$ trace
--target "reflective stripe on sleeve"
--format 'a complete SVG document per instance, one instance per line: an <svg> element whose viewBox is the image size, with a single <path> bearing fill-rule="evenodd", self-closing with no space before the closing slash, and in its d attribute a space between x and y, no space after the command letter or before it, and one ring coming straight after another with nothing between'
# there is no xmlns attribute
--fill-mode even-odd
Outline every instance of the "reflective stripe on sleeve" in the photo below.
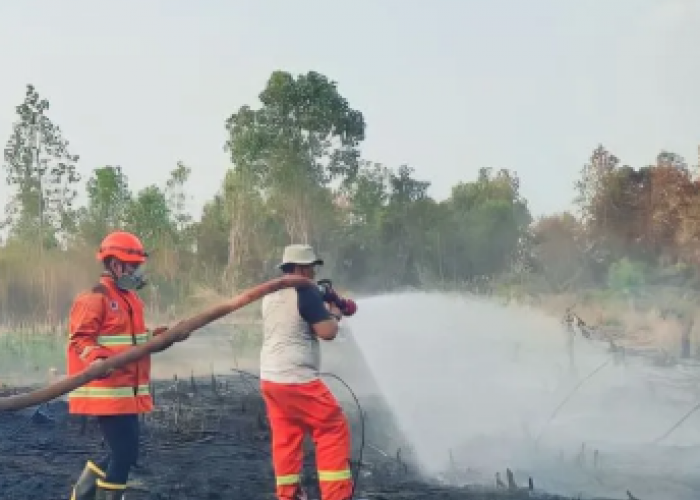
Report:
<svg viewBox="0 0 700 500"><path fill-rule="evenodd" d="M112 335L108 334L106 335L99 335L97 338L97 342L101 345L106 347L113 346L129 346L133 344L132 334L114 334ZM137 345L145 343L150 340L151 334L150 332L143 333L134 335Z"/></svg>
<svg viewBox="0 0 700 500"><path fill-rule="evenodd" d="M123 398L134 397L134 386L128 387L82 387L70 392L69 397L90 398ZM136 396L145 396L150 395L150 389L149 385L139 385Z"/></svg>

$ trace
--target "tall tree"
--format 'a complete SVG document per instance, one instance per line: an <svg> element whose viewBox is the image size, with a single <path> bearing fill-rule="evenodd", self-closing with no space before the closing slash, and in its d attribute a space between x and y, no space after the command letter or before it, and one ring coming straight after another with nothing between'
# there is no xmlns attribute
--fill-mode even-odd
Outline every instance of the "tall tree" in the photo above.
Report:
<svg viewBox="0 0 700 500"><path fill-rule="evenodd" d="M359 159L358 145L364 139L365 123L362 113L351 108L345 98L340 95L335 83L319 73L312 72L294 77L287 72L275 71L260 96L262 107L256 111L245 105L229 118L226 125L229 135L227 145L236 168L246 171L245 180L256 189L260 190L283 218L288 238L292 241L310 242L314 237L315 220L332 209L331 198L323 189L336 179L346 182L356 176Z"/></svg>
<svg viewBox="0 0 700 500"><path fill-rule="evenodd" d="M548 286L548 291L561 292L567 292L582 286L590 286L597 277L595 273L596 269L586 253L586 244L584 238L584 228L572 214L566 212L540 218L533 226L532 256L535 260L537 273L543 277Z"/></svg>
<svg viewBox="0 0 700 500"><path fill-rule="evenodd" d="M666 167L671 167L677 169L684 170L688 170L689 166L684 158L678 154L664 150L657 155L657 166Z"/></svg>
<svg viewBox="0 0 700 500"><path fill-rule="evenodd" d="M41 97L32 84L27 86L25 99L16 109L18 117L4 151L4 166L7 183L14 193L6 207L6 217L2 226L9 227L14 235L40 243L45 247L57 245L73 227L75 220L74 201L77 194L75 187L81 178L75 168L79 157L70 153L68 140L63 139L61 129L47 116L49 101Z"/></svg>
<svg viewBox="0 0 700 500"><path fill-rule="evenodd" d="M175 227L164 191L157 186L151 185L139 191L129 204L125 213L125 227L139 236L147 248L152 249L171 244L175 238Z"/></svg>
<svg viewBox="0 0 700 500"><path fill-rule="evenodd" d="M600 262L612 262L626 246L636 222L631 222L634 215L633 207L636 200L635 189L628 181L632 176L633 170L627 166L621 167L620 160L600 144L593 152L588 163L581 169L581 177L576 183L577 195L576 202L580 210L581 219L586 229L592 256Z"/></svg>
<svg viewBox="0 0 700 500"><path fill-rule="evenodd" d="M228 261L229 234L230 224L225 200L223 195L219 193L204 205L201 218L196 227L196 248L200 263L211 276L220 275L220 269L224 269Z"/></svg>
<svg viewBox="0 0 700 500"><path fill-rule="evenodd" d="M187 192L187 186L192 170L179 160L175 169L170 172L170 176L166 183L166 195L170 212L178 232L183 233L188 229L192 222L192 217L188 210L187 206L189 199Z"/></svg>
<svg viewBox="0 0 700 500"><path fill-rule="evenodd" d="M419 180L414 177L414 169L404 164L396 171L390 171L388 178L388 202L381 215L378 231L382 246L381 265L384 269L384 278L387 284L395 286L401 284L416 286L420 284L425 254L432 234L437 225L434 220L436 204L428 196L429 182Z"/></svg>
<svg viewBox="0 0 700 500"><path fill-rule="evenodd" d="M347 183L343 192L349 202L349 214L351 218L347 222L351 224L362 225L369 227L376 225L381 210L389 200L389 188L388 183L392 172L384 166L374 162L363 161L353 181Z"/></svg>
<svg viewBox="0 0 700 500"><path fill-rule="evenodd" d="M228 256L225 277L233 286L240 286L260 277L269 252L274 251L275 237L279 234L275 227L271 227L270 209L262 194L250 181L250 173L245 169L235 169L228 171L224 179L223 194L229 231L228 236Z"/></svg>
<svg viewBox="0 0 700 500"><path fill-rule="evenodd" d="M450 251L449 266L454 280L465 280L480 276L493 276L498 272L507 270L517 255L521 240L526 236L526 232L531 221L531 216L526 202L519 192L520 183L516 174L507 170L500 170L495 175L491 169L482 168L476 181L461 183L453 187L451 196L446 202L451 230L447 235Z"/></svg>
<svg viewBox="0 0 700 500"><path fill-rule="evenodd" d="M600 207L601 203L600 199L605 191L605 185L611 176L620 165L620 160L601 145L600 145L592 152L589 162L585 164L581 170L581 175L579 180L577 180L575 185L577 193L576 201L580 208L582 217L586 223L600 215L600 211L604 212L605 207Z"/></svg>
<svg viewBox="0 0 700 500"><path fill-rule="evenodd" d="M677 243L689 240L678 236L682 230L684 235L694 234L693 225L688 223L688 218L693 211L692 199L697 188L687 164L680 156L663 150L657 157L655 165L635 169L628 166L619 166L619 160L599 146L594 152L589 163L584 167L581 178L578 183L579 195L578 199L592 253L599 262L610 263L627 256L649 262L659 259L670 262L676 259L678 254Z"/></svg>
<svg viewBox="0 0 700 500"><path fill-rule="evenodd" d="M108 231L122 227L125 222L126 215L132 200L132 196L127 178L120 166L105 166L94 170L86 185L87 197L87 206L80 210L79 222L80 232L85 241L93 245L98 244Z"/></svg>
<svg viewBox="0 0 700 500"><path fill-rule="evenodd" d="M363 160L354 179L345 183L336 201L339 216L334 249L336 266L334 270L337 277L346 281L356 281L358 277L375 276L383 280L383 274L379 272L381 267L376 262L381 249L381 243L378 237L381 218L389 197L388 182L391 172L383 165Z"/></svg>

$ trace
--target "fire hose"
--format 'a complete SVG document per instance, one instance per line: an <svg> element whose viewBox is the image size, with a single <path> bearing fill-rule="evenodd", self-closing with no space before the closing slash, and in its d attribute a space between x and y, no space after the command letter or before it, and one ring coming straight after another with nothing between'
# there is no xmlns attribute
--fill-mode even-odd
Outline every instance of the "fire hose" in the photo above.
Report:
<svg viewBox="0 0 700 500"><path fill-rule="evenodd" d="M315 282L300 276L286 275L257 285L246 290L229 300L182 321L147 342L110 357L99 363L91 365L79 373L47 386L28 393L9 396L0 398L0 411L14 411L39 405L51 401L109 373L111 370L120 368L144 357L167 349L176 342L184 340L188 335L212 322L238 310L279 289L303 286L316 286Z"/></svg>
<svg viewBox="0 0 700 500"><path fill-rule="evenodd" d="M700 403L698 403L685 413L684 416L678 421L662 435L653 441L654 444L657 444L664 440L669 436L677 429L691 416L698 410L700 409Z"/></svg>
<svg viewBox="0 0 700 500"><path fill-rule="evenodd" d="M585 377L578 382L554 410L547 421L545 423L535 441L536 445L540 441L544 433L547 428L567 402L571 399L584 383L590 379L604 368L610 363L610 358L598 366Z"/></svg>
<svg viewBox="0 0 700 500"><path fill-rule="evenodd" d="M573 389L554 411L544 426L536 440L538 443L547 426L554 418L558 412L582 385L586 381L592 377L609 363L609 359L592 372L578 383ZM700 409L700 401L691 408L673 425L663 434L656 438L652 444L658 444L667 438L675 431L689 418ZM587 338L591 338L589 326L569 308L565 317L565 323L572 325L576 323L581 330L582 334ZM613 349L616 347L612 339L607 337Z"/></svg>

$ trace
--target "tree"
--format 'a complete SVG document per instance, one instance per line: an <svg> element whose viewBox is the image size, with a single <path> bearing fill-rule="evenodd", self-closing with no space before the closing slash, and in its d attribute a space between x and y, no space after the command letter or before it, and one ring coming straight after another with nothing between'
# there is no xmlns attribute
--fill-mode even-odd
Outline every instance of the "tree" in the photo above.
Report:
<svg viewBox="0 0 700 500"><path fill-rule="evenodd" d="M619 159L607 150L600 144L591 155L589 163L585 164L581 171L581 177L575 184L577 194L576 201L579 206L584 223L588 223L591 219L595 219L605 209L600 207L600 199L605 190L605 185L614 171L615 172L619 165Z"/></svg>
<svg viewBox="0 0 700 500"><path fill-rule="evenodd" d="M188 213L187 208L188 197L186 193L186 186L191 174L191 168L187 167L183 162L179 161L175 169L170 172L170 176L166 183L166 195L169 209L175 224L178 231L183 231L192 223L192 216Z"/></svg>
<svg viewBox="0 0 700 500"><path fill-rule="evenodd" d="M152 185L141 190L130 202L125 212L125 228L138 235L148 249L154 250L165 245L171 244L175 239L176 230L174 222L171 218L171 214L165 193L158 186Z"/></svg>
<svg viewBox="0 0 700 500"><path fill-rule="evenodd" d="M679 258L688 263L697 266L700 262L700 247L697 242L700 241L700 183L697 181L692 181L685 186L685 199L683 205L683 215L678 226L675 233L675 243Z"/></svg>
<svg viewBox="0 0 700 500"><path fill-rule="evenodd" d="M109 231L120 228L124 225L126 216L132 200L132 196L127 178L120 166L106 166L95 169L86 186L88 200L87 206L80 210L79 217L80 234L85 241L93 245L98 244Z"/></svg>
<svg viewBox="0 0 700 500"><path fill-rule="evenodd" d="M198 255L206 258L200 259L200 263L207 268L213 265L212 275L220 275L219 269L224 269L228 262L229 228L228 212L225 203L224 197L219 193L214 196L212 200L206 203L203 208L201 220L196 226L196 247Z"/></svg>
<svg viewBox="0 0 700 500"><path fill-rule="evenodd" d="M647 271L645 264L641 262L631 260L626 257L615 262L610 266L608 276L608 285L611 289L628 294L637 294L640 288L645 284Z"/></svg>
<svg viewBox="0 0 700 500"><path fill-rule="evenodd" d="M61 130L46 114L49 109L49 101L42 98L32 85L27 85L24 102L16 108L18 118L4 151L4 165L7 183L15 192L6 208L6 218L2 226L8 227L15 236L34 242L40 242L43 247L57 246L73 227L75 220L73 205L77 193L75 186L81 179L75 167L79 157L70 153L68 141L63 138Z"/></svg>
<svg viewBox="0 0 700 500"><path fill-rule="evenodd" d="M567 292L573 289L592 285L598 277L595 266L586 253L585 229L572 214L566 212L540 218L533 227L532 256L535 262L536 270L546 281L551 291L558 292Z"/></svg>
<svg viewBox="0 0 700 500"><path fill-rule="evenodd" d="M647 191L649 186L648 172L635 170L627 166L620 166L620 160L600 145L593 152L589 162L582 168L581 177L576 184L578 194L576 201L579 206L582 221L585 227L591 254L598 262L608 264L618 258L625 250L630 248L641 228L645 226L644 218L645 210L642 206L646 203L648 196L640 196L640 192Z"/></svg>
<svg viewBox="0 0 700 500"><path fill-rule="evenodd" d="M338 217L335 244L332 249L335 256L337 278L351 283L360 276L374 275L382 280L384 275L376 264L377 256L381 251L381 243L378 237L381 218L389 197L388 182L390 175L390 170L378 163L362 161L354 178L343 185L336 199Z"/></svg>
<svg viewBox="0 0 700 500"><path fill-rule="evenodd" d="M183 162L179 161L175 169L170 172L170 176L166 183L165 194L170 215L179 244L181 248L189 250L194 241L195 237L193 231L193 219L187 208L189 199L187 192L187 186L191 173L191 168L187 167Z"/></svg>
<svg viewBox="0 0 700 500"><path fill-rule="evenodd" d="M382 274L386 286L393 287L401 285L419 286L424 277L425 273L430 271L430 266L424 265L430 261L425 257L431 254L430 242L435 240L431 237L440 226L436 220L437 206L433 200L428 197L429 182L417 180L413 177L414 169L404 164L395 172L389 170L388 177L387 205L381 212L378 227L378 235L381 247L379 262L384 272Z"/></svg>
<svg viewBox="0 0 700 500"><path fill-rule="evenodd" d="M247 284L261 276L270 252L274 250L279 232L272 221L270 207L266 203L262 194L250 183L248 173L245 169L237 169L228 171L224 179L223 192L223 198L228 229L228 256L225 277L231 283Z"/></svg>
<svg viewBox="0 0 700 500"><path fill-rule="evenodd" d="M391 174L389 170L381 164L364 161L360 166L353 180L346 183L342 192L348 203L348 212L349 218L346 222L351 225L362 227L375 226L382 209L389 200L388 184Z"/></svg>
<svg viewBox="0 0 700 500"><path fill-rule="evenodd" d="M501 271L508 268L516 257L521 239L525 237L531 218L526 202L519 193L519 179L515 174L507 170L501 170L494 175L492 169L482 168L475 182L460 183L453 188L451 196L446 202L451 231L446 238L447 248L451 248L449 265L454 280L465 280L483 276L492 276Z"/></svg>
<svg viewBox="0 0 700 500"><path fill-rule="evenodd" d="M339 94L335 83L318 73L310 72L295 78L287 72L275 71L260 96L262 107L256 111L245 105L229 118L226 125L229 135L227 146L235 167L243 171L242 178L254 188L265 194L266 199L283 218L289 241L312 242L314 234L325 229L313 223L332 209L332 199L324 189L335 179L347 182L353 179L359 166L359 144L364 138L365 122L362 114L350 107L346 99Z"/></svg>
<svg viewBox="0 0 700 500"><path fill-rule="evenodd" d="M671 167L676 169L685 170L689 169L688 165L685 159L681 156L675 153L663 150L657 156L656 165L660 167Z"/></svg>
<svg viewBox="0 0 700 500"><path fill-rule="evenodd" d="M628 166L619 166L619 161L600 146L594 151L590 163L584 167L582 178L578 183L579 191L578 198L589 243L597 260L608 265L626 256L647 262L661 259L665 262L672 262L678 258L679 252L678 245L684 245L695 232L694 225L694 199L698 190L687 165L681 157L671 152L663 151L657 156L655 165L634 169Z"/></svg>

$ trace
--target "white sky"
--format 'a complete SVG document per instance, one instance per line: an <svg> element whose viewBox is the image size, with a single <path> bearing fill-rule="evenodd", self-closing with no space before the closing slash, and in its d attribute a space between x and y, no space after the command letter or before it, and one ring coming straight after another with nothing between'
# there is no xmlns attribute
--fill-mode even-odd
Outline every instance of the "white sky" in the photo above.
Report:
<svg viewBox="0 0 700 500"><path fill-rule="evenodd" d="M700 0L356 0L350 1L290 0L123 0L119 2L76 0L7 0L0 7L0 141L4 142L28 82L52 102L51 115L82 159L79 167L86 179L91 168L107 164L121 164L136 189L151 183L162 183L179 158L193 168L192 206L196 211L218 189L229 160L223 151L225 119L242 104L254 104L272 70L281 69L297 73L316 70L339 82L340 91L365 115L368 125L363 157L393 166L408 163L434 185L431 194L442 199L454 182L473 179L480 167L511 168L519 173L524 191L535 214L568 208L574 195L572 185L592 149L601 142L634 167L650 163L661 148L677 152L696 165L700 131ZM8 196L7 188L1 187L0 202Z"/></svg>

